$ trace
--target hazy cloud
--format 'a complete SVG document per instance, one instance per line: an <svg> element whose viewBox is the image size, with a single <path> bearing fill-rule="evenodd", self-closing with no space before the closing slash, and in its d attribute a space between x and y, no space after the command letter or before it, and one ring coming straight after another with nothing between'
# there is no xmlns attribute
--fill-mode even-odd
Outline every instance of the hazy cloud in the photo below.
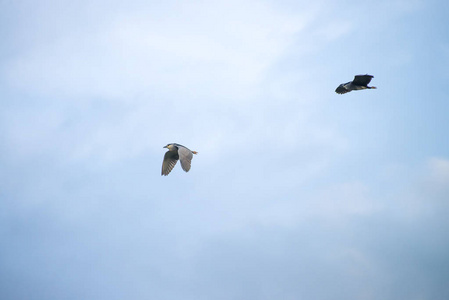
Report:
<svg viewBox="0 0 449 300"><path fill-rule="evenodd" d="M0 52L0 167L0 240L0 294L2 299L195 299L446 299L449 295L447 280L449 172L446 101L441 63L445 59L443 50L445 17L433 2L381 1L375 5L345 1L307 3L303 1L225 1L161 2L115 1L21 1L1 2L0 34L5 41ZM159 176L165 144L177 141L198 152L187 175L178 165L168 177ZM337 85L351 79L356 73L372 73L378 90L353 92L343 96L333 93Z"/></svg>

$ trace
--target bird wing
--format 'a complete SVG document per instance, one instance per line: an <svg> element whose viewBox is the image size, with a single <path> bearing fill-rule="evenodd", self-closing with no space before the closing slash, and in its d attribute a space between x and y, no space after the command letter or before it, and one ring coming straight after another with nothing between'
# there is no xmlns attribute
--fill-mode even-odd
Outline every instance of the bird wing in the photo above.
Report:
<svg viewBox="0 0 449 300"><path fill-rule="evenodd" d="M370 82L373 77L372 75L356 75L352 83L355 85L361 86L365 86Z"/></svg>
<svg viewBox="0 0 449 300"><path fill-rule="evenodd" d="M350 91L348 90L344 87L344 84L340 84L335 91L336 93L340 94L344 94Z"/></svg>
<svg viewBox="0 0 449 300"><path fill-rule="evenodd" d="M161 175L167 176L172 170L176 164L179 158L178 152L177 154L176 151L167 151L164 156L164 160L163 161Z"/></svg>
<svg viewBox="0 0 449 300"><path fill-rule="evenodd" d="M193 157L192 151L183 146L178 145L178 151L179 157L181 164L182 169L186 172L187 172L190 170L191 166L191 161Z"/></svg>

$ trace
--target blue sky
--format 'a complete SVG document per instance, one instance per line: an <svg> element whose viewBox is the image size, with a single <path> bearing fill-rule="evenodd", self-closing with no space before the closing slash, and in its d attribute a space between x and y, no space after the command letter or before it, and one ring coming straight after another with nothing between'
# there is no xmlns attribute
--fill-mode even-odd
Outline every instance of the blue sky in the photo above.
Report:
<svg viewBox="0 0 449 300"><path fill-rule="evenodd" d="M315 299L418 300L449 299L449 190L448 93L449 39L447 19L448 1L377 1L372 3L344 1L119 1L18 1L0 1L0 206L0 299L167 299ZM167 178L159 176L165 145L174 141L199 152L187 174L178 165ZM335 88L356 74L374 74L371 84L379 89L336 95Z"/></svg>

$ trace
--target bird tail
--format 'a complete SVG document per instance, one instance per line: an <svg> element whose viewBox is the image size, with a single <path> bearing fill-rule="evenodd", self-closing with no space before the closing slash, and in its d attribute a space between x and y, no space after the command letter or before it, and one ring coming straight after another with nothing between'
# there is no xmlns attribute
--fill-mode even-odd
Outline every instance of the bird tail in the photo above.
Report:
<svg viewBox="0 0 449 300"><path fill-rule="evenodd" d="M196 151L192 151L193 154L198 154L198 152Z"/></svg>

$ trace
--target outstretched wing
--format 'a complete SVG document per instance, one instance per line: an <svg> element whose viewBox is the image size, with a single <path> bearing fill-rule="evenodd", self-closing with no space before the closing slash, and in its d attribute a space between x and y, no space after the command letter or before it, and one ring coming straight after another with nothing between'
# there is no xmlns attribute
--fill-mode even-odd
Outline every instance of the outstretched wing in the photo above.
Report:
<svg viewBox="0 0 449 300"><path fill-rule="evenodd" d="M374 76L365 74L367 75L356 75L352 83L355 85L362 86L366 86L371 80Z"/></svg>
<svg viewBox="0 0 449 300"><path fill-rule="evenodd" d="M182 169L186 172L187 172L190 170L191 166L191 161L193 157L192 151L183 146L178 145L178 153L181 164Z"/></svg>
<svg viewBox="0 0 449 300"><path fill-rule="evenodd" d="M177 151L167 151L164 156L164 160L163 161L161 175L167 176L172 170L176 164L179 158L179 155L175 152Z"/></svg>
<svg viewBox="0 0 449 300"><path fill-rule="evenodd" d="M335 91L336 93L340 94L344 94L350 91L346 89L344 85L345 84L340 84Z"/></svg>

